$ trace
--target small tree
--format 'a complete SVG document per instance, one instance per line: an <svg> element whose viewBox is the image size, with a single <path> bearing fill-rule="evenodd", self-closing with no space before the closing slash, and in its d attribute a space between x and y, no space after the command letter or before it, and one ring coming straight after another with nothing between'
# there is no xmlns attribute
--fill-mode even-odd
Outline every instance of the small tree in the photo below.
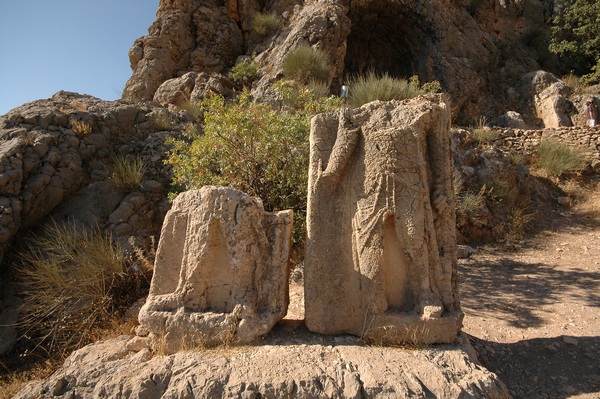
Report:
<svg viewBox="0 0 600 399"><path fill-rule="evenodd" d="M574 69L576 73L585 75L581 77L586 84L600 83L600 2L596 0L568 0L553 21L552 34L550 46L550 51L560 56L561 60L567 68Z"/></svg>

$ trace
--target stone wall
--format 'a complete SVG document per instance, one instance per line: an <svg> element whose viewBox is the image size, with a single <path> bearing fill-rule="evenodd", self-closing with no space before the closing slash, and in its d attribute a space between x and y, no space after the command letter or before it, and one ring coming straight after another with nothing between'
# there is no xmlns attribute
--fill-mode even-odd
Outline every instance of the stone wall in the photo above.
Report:
<svg viewBox="0 0 600 399"><path fill-rule="evenodd" d="M600 172L600 128L596 127L574 126L576 127L566 127L554 129L527 130L521 129L499 129L500 137L494 144L503 149L515 153L529 155L533 154L542 139L553 138L582 148L590 155L590 164L595 172Z"/></svg>

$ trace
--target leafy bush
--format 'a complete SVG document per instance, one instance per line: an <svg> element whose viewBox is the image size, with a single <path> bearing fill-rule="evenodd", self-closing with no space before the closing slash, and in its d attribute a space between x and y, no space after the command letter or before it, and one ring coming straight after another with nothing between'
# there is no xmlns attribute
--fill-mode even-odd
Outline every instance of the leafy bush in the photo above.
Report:
<svg viewBox="0 0 600 399"><path fill-rule="evenodd" d="M329 78L331 68L325 54L321 51L313 48L305 44L302 44L291 50L285 57L283 63L283 72L285 77L290 80L295 80L303 84L307 84L312 81L327 82Z"/></svg>
<svg viewBox="0 0 600 399"><path fill-rule="evenodd" d="M437 81L427 83L420 88L418 76L414 76L409 80L391 77L387 72L380 75L370 70L366 75L361 75L350 78L348 83L349 89L348 103L352 106L359 107L369 102L376 100L387 101L395 99L402 100L412 98L422 94L440 91L441 87Z"/></svg>
<svg viewBox="0 0 600 399"><path fill-rule="evenodd" d="M98 231L87 231L73 223L64 225L53 223L45 226L42 235L34 237L29 243L28 247L20 252L17 273L22 279L21 283L25 293L20 326L24 337L49 353L63 355L92 341L97 328L115 316L125 292L130 291L124 287L127 281L126 265L124 253L120 247Z"/></svg>
<svg viewBox="0 0 600 399"><path fill-rule="evenodd" d="M261 12L255 14L254 19L252 25L252 31L261 37L265 37L273 33L279 29L282 25L280 20L278 16L274 13L259 13Z"/></svg>
<svg viewBox="0 0 600 399"><path fill-rule="evenodd" d="M236 84L245 88L249 86L254 81L260 77L260 73L258 71L259 67L259 63L255 61L244 60L235 65L230 71L229 76L234 82Z"/></svg>
<svg viewBox="0 0 600 399"><path fill-rule="evenodd" d="M600 57L598 57L598 48L600 48L600 3L596 0L573 0L565 3L565 7L559 11L553 21L551 42L549 47L550 51L558 55L568 69L573 69L579 74L583 74L582 79L585 84L591 84L600 83Z"/></svg>
<svg viewBox="0 0 600 399"><path fill-rule="evenodd" d="M189 126L185 132L186 140L171 140L173 147L166 162L173 166L174 184L187 189L195 189L207 185L229 186L262 199L266 210L270 211L288 209L294 209L294 243L302 245L305 227L309 148L308 141L311 116L333 106L326 101L313 98L304 102L303 108L292 112L283 112L267 104L252 102L248 93L243 93L236 103L226 104L222 97L216 96L205 99L201 104L204 110L203 134L195 126ZM310 93L302 90L298 93L310 98Z"/></svg>
<svg viewBox="0 0 600 399"><path fill-rule="evenodd" d="M540 142L537 151L537 160L536 164L551 175L556 176L560 176L566 173L573 172L580 170L584 167L587 160L585 153L580 148L571 146L555 139L545 139Z"/></svg>
<svg viewBox="0 0 600 399"><path fill-rule="evenodd" d="M110 177L111 181L123 190L132 190L139 186L143 180L145 169L145 165L143 161L140 157L130 157L122 155L114 156Z"/></svg>
<svg viewBox="0 0 600 399"><path fill-rule="evenodd" d="M284 107L292 112L301 112L310 115L314 115L318 113L341 108L344 104L344 100L336 96L326 97L328 91L325 83L312 81L305 85L299 84L293 81L281 80L274 84L274 87L284 103Z"/></svg>

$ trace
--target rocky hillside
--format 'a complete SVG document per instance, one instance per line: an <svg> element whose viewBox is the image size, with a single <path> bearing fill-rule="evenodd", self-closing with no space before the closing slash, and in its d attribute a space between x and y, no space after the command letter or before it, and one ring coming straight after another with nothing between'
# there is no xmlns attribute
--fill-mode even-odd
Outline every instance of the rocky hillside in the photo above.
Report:
<svg viewBox="0 0 600 399"><path fill-rule="evenodd" d="M135 42L129 54L133 74L123 93L124 98L132 101L156 99L164 103L177 98L164 94L174 90L184 93L187 100L197 99L196 86L206 85L207 77L197 75L201 72L213 74L214 83L241 59L253 57L260 63L261 79L254 84L253 93L258 97L268 95L270 85L281 76L284 56L292 48L303 42L326 53L331 66L329 85L331 92L337 94L341 85L350 76L372 70L405 79L417 74L422 82L438 80L445 91L451 94L454 118L458 122L471 122L483 115L493 121L508 111L519 112L530 126L569 125L567 120L549 122L543 117L535 95L554 82L534 78L530 73L551 67L552 57L547 53L548 23L553 15L555 0L449 0L423 1L411 0L395 2L379 1L312 1L277 0L267 3L249 0L231 0L224 3L195 0L162 0L148 35ZM259 35L252 29L256 15L275 12L280 18L280 28L270 33ZM569 88L561 87L546 93L544 97L568 94ZM568 104L554 104L568 112L577 112Z"/></svg>

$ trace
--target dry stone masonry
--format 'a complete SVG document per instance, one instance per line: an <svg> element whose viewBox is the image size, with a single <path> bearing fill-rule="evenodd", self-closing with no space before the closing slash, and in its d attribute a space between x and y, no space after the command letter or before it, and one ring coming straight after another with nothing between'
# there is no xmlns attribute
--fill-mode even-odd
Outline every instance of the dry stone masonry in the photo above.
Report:
<svg viewBox="0 0 600 399"><path fill-rule="evenodd" d="M156 258L155 269L148 298L139 315L140 324L147 329L167 353L174 353L185 345L208 345L229 342L250 343L269 332L273 325L286 315L288 303L288 264L292 227L292 211L265 212L261 201L230 188L206 186L199 190L189 191L179 195L165 218Z"/></svg>
<svg viewBox="0 0 600 399"><path fill-rule="evenodd" d="M462 321L456 282L456 263L457 251L455 229L449 109L442 96L432 95L407 101L373 102L357 109L319 115L313 119L310 139L311 153L309 177L308 234L305 268L305 322L310 331L328 334L348 333L375 337L384 342L452 342L456 337Z"/></svg>

